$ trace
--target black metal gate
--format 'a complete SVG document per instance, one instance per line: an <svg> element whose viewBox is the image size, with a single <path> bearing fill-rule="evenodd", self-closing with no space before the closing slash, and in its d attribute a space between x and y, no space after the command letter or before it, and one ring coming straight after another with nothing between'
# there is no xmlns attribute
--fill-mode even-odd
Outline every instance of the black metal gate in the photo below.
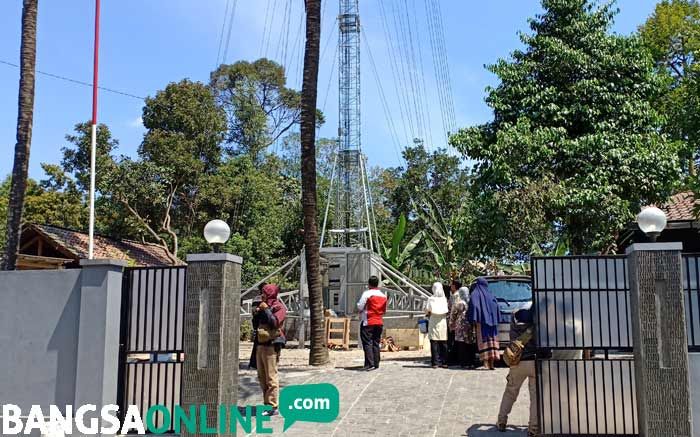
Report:
<svg viewBox="0 0 700 437"><path fill-rule="evenodd" d="M683 254L683 279L685 295L686 324L686 328L688 340L688 348L690 353L700 353L700 254Z"/></svg>
<svg viewBox="0 0 700 437"><path fill-rule="evenodd" d="M119 389L118 402L122 415L130 404L137 406L142 415L153 405L165 405L170 411L180 403L181 395L182 369L184 358L183 336L184 328L184 313L186 286L186 266L166 267L126 268L124 274L122 300ZM169 427L172 432L172 422Z"/></svg>
<svg viewBox="0 0 700 437"><path fill-rule="evenodd" d="M600 436L611 435L638 435L632 332L632 324L630 316L626 258L621 256L598 256L594 257L558 257L534 258L532 262L533 302L537 327L538 357L536 363L538 415L542 436L582 435Z"/></svg>

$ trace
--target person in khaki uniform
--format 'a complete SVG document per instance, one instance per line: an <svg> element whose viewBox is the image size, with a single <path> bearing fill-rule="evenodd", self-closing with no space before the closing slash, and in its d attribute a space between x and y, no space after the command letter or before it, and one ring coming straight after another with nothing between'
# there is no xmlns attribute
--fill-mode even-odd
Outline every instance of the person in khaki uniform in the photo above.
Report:
<svg viewBox="0 0 700 437"><path fill-rule="evenodd" d="M255 334L257 340L256 359L258 378L263 394L264 404L273 407L262 414L266 416L278 415L279 382L278 377L278 363L281 349L286 341L284 336L283 327L287 312L287 308L278 298L280 287L275 284L267 284L262 289L262 301L255 310L254 317L257 328Z"/></svg>
<svg viewBox="0 0 700 437"><path fill-rule="evenodd" d="M528 380L528 385L530 401L528 431L528 437L538 436L539 429L536 402L536 376L535 369L536 347L533 334L524 346L520 362L511 368L507 377L507 384L502 399L498 415L497 428L500 432L505 432L509 415L525 380ZM534 329L532 311L528 309L522 309L513 314L510 330L510 341L512 342L522 337L529 328Z"/></svg>

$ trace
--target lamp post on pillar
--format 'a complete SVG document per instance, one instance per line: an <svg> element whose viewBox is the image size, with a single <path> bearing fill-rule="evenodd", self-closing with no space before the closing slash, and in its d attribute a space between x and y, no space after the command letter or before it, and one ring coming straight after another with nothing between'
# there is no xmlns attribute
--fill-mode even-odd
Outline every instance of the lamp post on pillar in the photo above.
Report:
<svg viewBox="0 0 700 437"><path fill-rule="evenodd" d="M649 237L651 242L656 242L657 238L665 228L667 223L667 218L665 213L657 207L646 207L637 215L637 222L640 229Z"/></svg>
<svg viewBox="0 0 700 437"><path fill-rule="evenodd" d="M218 252L214 253L187 255L187 291L185 307L185 328L184 341L185 357L183 377L182 403L186 410L191 406L205 405L212 414L208 414L208 427L215 428L219 422L219 405L237 405L238 393L238 372L240 329L240 283L242 259L238 256ZM229 227L220 219L208 223L204 230L205 239L217 249L224 245L230 234Z"/></svg>
<svg viewBox="0 0 700 437"><path fill-rule="evenodd" d="M211 245L214 253L221 253L221 248L228 240L230 236L230 227L222 220L217 219L208 222L205 226L203 233L206 241Z"/></svg>
<svg viewBox="0 0 700 437"><path fill-rule="evenodd" d="M692 437L692 428L687 343L681 257L682 243L653 243L633 244L627 251L630 289L630 304L634 343L636 394L640 437ZM666 225L665 213L651 206L638 215L638 225L654 242Z"/></svg>

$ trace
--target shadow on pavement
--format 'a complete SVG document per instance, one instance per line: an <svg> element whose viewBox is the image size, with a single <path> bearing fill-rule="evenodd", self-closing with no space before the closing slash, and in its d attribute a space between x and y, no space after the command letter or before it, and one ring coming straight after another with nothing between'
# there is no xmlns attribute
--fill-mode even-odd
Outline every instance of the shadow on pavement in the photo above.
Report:
<svg viewBox="0 0 700 437"><path fill-rule="evenodd" d="M419 362L423 362L428 361L429 363L430 357L428 356L422 356L406 357L392 356L389 352L381 354L382 360L389 362L400 362L404 361Z"/></svg>
<svg viewBox="0 0 700 437"><path fill-rule="evenodd" d="M469 427L466 433L466 436L471 437L495 437L499 436L506 437L527 436L527 428L510 427L510 425L505 432L499 432L495 425L477 424Z"/></svg>
<svg viewBox="0 0 700 437"><path fill-rule="evenodd" d="M363 366L352 366L348 367L344 367L340 368L343 370L350 371L367 372L366 371Z"/></svg>

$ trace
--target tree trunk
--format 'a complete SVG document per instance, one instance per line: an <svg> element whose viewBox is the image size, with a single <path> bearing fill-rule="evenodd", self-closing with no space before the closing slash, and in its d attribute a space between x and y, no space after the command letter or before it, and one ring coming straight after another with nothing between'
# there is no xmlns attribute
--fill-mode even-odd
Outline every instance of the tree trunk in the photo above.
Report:
<svg viewBox="0 0 700 437"><path fill-rule="evenodd" d="M309 290L311 341L309 364L317 366L328 363L329 357L325 341L324 310L320 269L320 258L317 222L316 164L315 141L316 116L321 22L321 0L305 0L306 10L306 42L305 46L303 80L301 96L301 153L302 199L304 222L304 239L306 250L307 281Z"/></svg>
<svg viewBox="0 0 700 437"><path fill-rule="evenodd" d="M33 119L35 84L36 39L38 0L23 0L20 65L20 76L18 102L18 113L17 130L14 160L8 207L6 247L2 266L3 270L14 270L16 266L17 254L19 249L23 210L27 180Z"/></svg>

